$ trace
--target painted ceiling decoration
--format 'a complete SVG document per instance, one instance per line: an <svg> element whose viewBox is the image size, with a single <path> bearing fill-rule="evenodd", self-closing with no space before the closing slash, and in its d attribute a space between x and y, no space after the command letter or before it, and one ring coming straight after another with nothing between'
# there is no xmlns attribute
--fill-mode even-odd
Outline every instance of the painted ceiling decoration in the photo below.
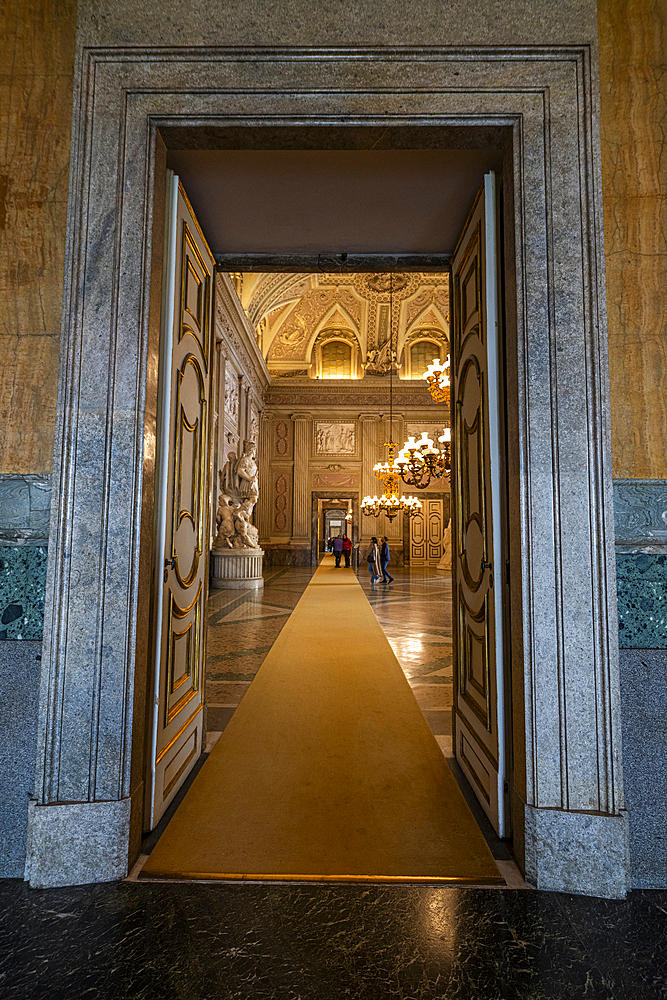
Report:
<svg viewBox="0 0 667 1000"><path fill-rule="evenodd" d="M389 370L389 344L396 344L399 377L406 379L421 378L425 366L437 356L446 357L449 352L449 282L447 273L398 272L392 275L393 310L390 310L390 277L388 273L237 273L233 276L237 291L250 321L257 331L258 342L273 376L283 378L359 378L385 375ZM331 341L349 346L349 363L327 368L329 352L322 350Z"/></svg>

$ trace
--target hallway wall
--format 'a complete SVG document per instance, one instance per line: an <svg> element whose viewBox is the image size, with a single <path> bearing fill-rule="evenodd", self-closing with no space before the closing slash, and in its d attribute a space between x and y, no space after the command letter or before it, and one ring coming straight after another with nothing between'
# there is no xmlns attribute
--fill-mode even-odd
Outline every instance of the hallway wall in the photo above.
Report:
<svg viewBox="0 0 667 1000"><path fill-rule="evenodd" d="M0 565L0 640L41 640L46 563L61 320L77 4L71 0L7 0L0 14L0 30L3 40L3 65L0 71L0 294L2 301L0 325Z"/></svg>
<svg viewBox="0 0 667 1000"><path fill-rule="evenodd" d="M7 0L0 15L0 30L3 41L3 67L0 71L0 233L0 292L3 304L0 326L0 426L0 473L47 474L51 471L59 352L68 186L76 16L75 0Z"/></svg>
<svg viewBox="0 0 667 1000"><path fill-rule="evenodd" d="M76 25L76 0L7 0L0 8L0 36L3 40L3 58L0 73L0 405L0 836L3 844L0 876L23 877L28 800L34 789L35 751L51 482L61 320Z"/></svg>
<svg viewBox="0 0 667 1000"><path fill-rule="evenodd" d="M312 497L354 497L359 505L365 496L381 494L381 486L372 469L375 464L386 459L385 442L390 440L387 379L367 379L333 382L326 385L306 378L271 385L267 393L260 454L260 497L257 523L267 565L310 565L312 538L317 526L313 518ZM394 436L400 446L418 427L429 430L432 437L449 421L434 408L425 386L405 380L394 389ZM382 514L379 518L363 516L354 521L352 538L364 551L373 535L388 537L395 566L409 558L409 546L404 545L403 515L389 522ZM418 493L422 499L446 487L442 480L434 480L425 491L419 491L403 486L402 493ZM340 425L347 429L350 441L338 441Z"/></svg>

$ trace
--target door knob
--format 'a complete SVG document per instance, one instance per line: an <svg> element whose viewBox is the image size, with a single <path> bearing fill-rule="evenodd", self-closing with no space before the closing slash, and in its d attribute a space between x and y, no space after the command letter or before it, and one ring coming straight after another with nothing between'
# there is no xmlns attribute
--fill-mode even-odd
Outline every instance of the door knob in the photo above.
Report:
<svg viewBox="0 0 667 1000"><path fill-rule="evenodd" d="M482 570L487 569L492 570L492 563L482 562L482 567L481 565Z"/></svg>

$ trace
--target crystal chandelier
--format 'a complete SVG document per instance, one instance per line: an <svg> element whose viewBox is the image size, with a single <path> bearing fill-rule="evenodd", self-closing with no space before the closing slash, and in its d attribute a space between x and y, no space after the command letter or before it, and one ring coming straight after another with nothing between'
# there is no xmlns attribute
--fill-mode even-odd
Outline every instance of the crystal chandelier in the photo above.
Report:
<svg viewBox="0 0 667 1000"><path fill-rule="evenodd" d="M388 451L388 461L376 463L373 470L377 478L383 485L383 492L381 496L365 496L361 505L361 512L367 516L377 517L382 514L392 521L401 511L410 517L422 512L421 502L414 496L401 496L399 492L401 476L395 458L397 443L393 440L384 444ZM395 354L392 349L393 326L392 305L392 276L390 275L389 321L390 345L389 355L390 363L389 375L390 383L390 435L393 435L393 375L396 364Z"/></svg>
<svg viewBox="0 0 667 1000"><path fill-rule="evenodd" d="M436 448L432 439L428 437L427 431L423 431L421 438L417 441L413 435L404 444L394 464L398 468L400 477L406 485L420 489L425 489L429 484L432 478L440 478L448 474L451 470L451 433L449 428L444 428L443 433L438 440L442 447Z"/></svg>
<svg viewBox="0 0 667 1000"><path fill-rule="evenodd" d="M434 359L424 373L423 377L427 383L429 391L435 402L444 403L449 407L450 401L450 381L449 376L446 372L450 365L449 356L442 364L439 358Z"/></svg>

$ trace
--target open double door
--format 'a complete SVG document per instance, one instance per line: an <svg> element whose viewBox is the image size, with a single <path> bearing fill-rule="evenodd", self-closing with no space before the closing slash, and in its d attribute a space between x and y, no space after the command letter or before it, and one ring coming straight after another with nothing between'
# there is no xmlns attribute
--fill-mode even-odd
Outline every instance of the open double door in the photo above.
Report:
<svg viewBox="0 0 667 1000"><path fill-rule="evenodd" d="M454 683L453 739L456 758L497 833L502 837L509 833L508 782L506 771L503 648L503 571L501 483L501 410L500 406L498 216L495 174L487 174L453 257L451 277L451 413L453 428L452 497L452 539Z"/></svg>
<svg viewBox="0 0 667 1000"><path fill-rule="evenodd" d="M170 172L168 186L161 341L160 406L156 460L156 563L154 605L155 663L145 827L152 830L201 753L203 726L203 682L205 607L208 567L209 449L214 261L178 180ZM452 266L451 353L453 446L453 514L454 738L456 758L500 837L507 834L503 661L500 443L497 200L494 174L488 174L457 246Z"/></svg>
<svg viewBox="0 0 667 1000"><path fill-rule="evenodd" d="M149 722L149 762L144 827L149 830L154 828L202 752L204 690L205 614L208 580L210 407L213 318L214 261L177 177L169 171L167 187L160 360L158 428L156 454L156 543L153 615L155 652L153 694Z"/></svg>

